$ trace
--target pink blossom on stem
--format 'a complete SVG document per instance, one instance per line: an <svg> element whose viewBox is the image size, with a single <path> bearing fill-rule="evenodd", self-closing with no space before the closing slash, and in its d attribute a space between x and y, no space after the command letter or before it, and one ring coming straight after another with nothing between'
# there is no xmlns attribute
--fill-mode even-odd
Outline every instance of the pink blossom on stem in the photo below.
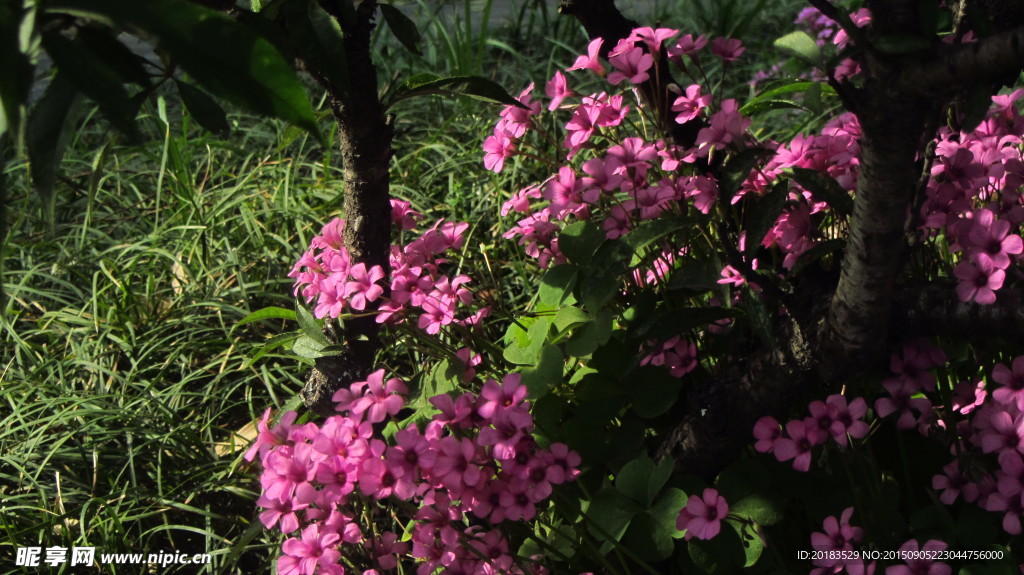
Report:
<svg viewBox="0 0 1024 575"><path fill-rule="evenodd" d="M679 112L675 119L676 122L682 124L694 119L711 103L711 94L701 94L701 86L698 84L693 84L686 88L685 94L678 97L672 104L671 110L675 112Z"/></svg>
<svg viewBox="0 0 1024 575"><path fill-rule="evenodd" d="M555 75L546 83L545 92L550 101L547 107L548 111L553 111L559 107L565 98L575 94L568 87L567 82L565 77L561 71L556 71Z"/></svg>
<svg viewBox="0 0 1024 575"><path fill-rule="evenodd" d="M712 52L726 62L736 61L745 50L742 42L738 39L719 37L711 41L711 48Z"/></svg>
<svg viewBox="0 0 1024 575"><path fill-rule="evenodd" d="M605 70L600 61L599 53L603 42L603 38L597 38L588 43L587 54L579 56L573 65L567 69L568 71L588 69L601 76L605 76Z"/></svg>
<svg viewBox="0 0 1024 575"><path fill-rule="evenodd" d="M701 496L695 495L690 495L686 505L680 512L676 524L679 531L686 530L685 539L697 538L703 540L709 540L718 535L721 529L721 522L728 513L729 507L725 499L719 495L716 489L706 488Z"/></svg>
<svg viewBox="0 0 1024 575"><path fill-rule="evenodd" d="M368 303L375 301L383 295L384 289L377 282L385 278L385 274L381 266L375 265L367 271L365 263L358 263L350 268L349 273L351 280L345 284L344 295L353 309L365 310Z"/></svg>

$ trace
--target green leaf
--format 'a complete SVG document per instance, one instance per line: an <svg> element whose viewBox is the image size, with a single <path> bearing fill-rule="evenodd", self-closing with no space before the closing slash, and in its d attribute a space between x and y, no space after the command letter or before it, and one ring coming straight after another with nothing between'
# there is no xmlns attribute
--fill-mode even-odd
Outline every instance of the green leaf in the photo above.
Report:
<svg viewBox="0 0 1024 575"><path fill-rule="evenodd" d="M613 330L614 315L609 309L601 309L596 315L592 322L588 323L577 329L566 345L566 354L575 357L582 357L589 356L608 341Z"/></svg>
<svg viewBox="0 0 1024 575"><path fill-rule="evenodd" d="M776 524L784 518L784 503L779 497L760 493L754 493L730 505L730 512L738 516L750 519L761 525L770 526Z"/></svg>
<svg viewBox="0 0 1024 575"><path fill-rule="evenodd" d="M559 250L572 262L579 264L586 264L590 263L595 252L606 239L605 233L591 220L583 220L570 223L558 233L559 244Z"/></svg>
<svg viewBox="0 0 1024 575"><path fill-rule="evenodd" d="M751 567L755 565L760 558L764 550L765 544L759 533L748 524L739 524L732 521L727 521L728 526L737 532L743 549L744 560L742 564L743 567Z"/></svg>
<svg viewBox="0 0 1024 575"><path fill-rule="evenodd" d="M389 4L378 4L389 28L402 45L411 52L418 55L421 54L418 45L421 41L421 36L414 22L397 8Z"/></svg>
<svg viewBox="0 0 1024 575"><path fill-rule="evenodd" d="M621 291L621 276L627 272L629 263L633 255L633 250L621 238L604 242L594 255L594 260L600 264L583 267L579 284L579 296L586 308L593 310L600 309L612 298Z"/></svg>
<svg viewBox="0 0 1024 575"><path fill-rule="evenodd" d="M755 96L740 108L741 113L748 116L766 109L773 109L777 107L806 107L813 110L811 99L817 99L820 105L820 98L822 94L828 94L835 95L835 90L830 86L819 82L797 81L769 87ZM782 95L805 92L804 104L802 105L790 99L780 98ZM779 105L771 104L778 101Z"/></svg>
<svg viewBox="0 0 1024 575"><path fill-rule="evenodd" d="M29 117L26 141L30 162L30 171L34 189L46 207L47 217L52 218L53 191L59 166L69 138L67 127L69 118L78 98L78 91L65 73L58 71L47 88L42 97L33 109Z"/></svg>
<svg viewBox="0 0 1024 575"><path fill-rule="evenodd" d="M296 305L296 318L298 321L301 332L307 337L324 346L331 345L322 330L322 325L303 305Z"/></svg>
<svg viewBox="0 0 1024 575"><path fill-rule="evenodd" d="M744 562L746 557L741 540L735 530L724 523L718 535L709 540L690 539L688 543L688 551L694 562L707 573L719 575L726 573L736 573L740 564Z"/></svg>
<svg viewBox="0 0 1024 575"><path fill-rule="evenodd" d="M671 487L662 491L649 511L655 519L663 532L675 539L682 538L685 533L677 529L677 519L681 510L685 507L688 500L687 494L678 488ZM661 467L667 462L671 468L672 463L670 458L662 462Z"/></svg>
<svg viewBox="0 0 1024 575"><path fill-rule="evenodd" d="M671 556L674 549L674 540L671 533L665 531L654 516L648 512L642 512L632 518L622 539L623 545L635 553L642 560L653 562L663 561Z"/></svg>
<svg viewBox="0 0 1024 575"><path fill-rule="evenodd" d="M503 354L504 358L511 363L522 365L537 365L541 350L547 341L551 321L549 317L536 318L525 333L521 327L515 324L510 325L506 332L506 341L509 342Z"/></svg>
<svg viewBox="0 0 1024 575"><path fill-rule="evenodd" d="M410 395L408 407L413 409L415 413L405 421L418 421L429 420L437 410L429 401L432 397L448 393L457 388L461 380L461 375L454 367L450 361L446 359L437 364L426 374L420 378L418 389L414 389ZM401 427L405 427L404 422Z"/></svg>
<svg viewBox="0 0 1024 575"><path fill-rule="evenodd" d="M826 174L813 169L793 167L789 169L793 179L807 190L817 199L825 202L840 215L849 217L853 213L854 205L854 200L847 191L840 186L835 180Z"/></svg>
<svg viewBox="0 0 1024 575"><path fill-rule="evenodd" d="M247 315L235 324L235 328L256 321L267 319L283 319L292 321L296 320L296 315L295 311L279 307L270 306L255 311Z"/></svg>
<svg viewBox="0 0 1024 575"><path fill-rule="evenodd" d="M692 218L662 218L657 220L646 222L642 224L622 237L622 240L634 253L680 230L693 227L695 222Z"/></svg>
<svg viewBox="0 0 1024 575"><path fill-rule="evenodd" d="M595 495L586 512L586 516L589 520L589 527L594 536L603 541L619 541L625 533L631 519L642 510L639 505L623 495L612 487L606 487Z"/></svg>
<svg viewBox="0 0 1024 575"><path fill-rule="evenodd" d="M821 50L814 38L805 32L801 31L795 31L779 38L774 43L775 48L787 55L795 57L812 66L818 66L821 62Z"/></svg>
<svg viewBox="0 0 1024 575"><path fill-rule="evenodd" d="M579 326L590 322L593 319L585 311L573 306L566 306L557 311L554 318L554 325L559 335Z"/></svg>
<svg viewBox="0 0 1024 575"><path fill-rule="evenodd" d="M687 290L697 292L703 292L714 289L718 286L717 281L720 277L721 265L709 260L687 260L682 266L673 271L668 284L668 290Z"/></svg>
<svg viewBox="0 0 1024 575"><path fill-rule="evenodd" d="M12 141L20 148L26 105L32 80L32 69L27 56L21 51L19 43L19 31L23 16L23 0L0 2L0 105L0 138L7 131L13 135Z"/></svg>
<svg viewBox="0 0 1024 575"><path fill-rule="evenodd" d="M529 397L535 400L546 395L550 389L562 381L564 366L564 357L561 351L556 345L547 344L542 347L535 367L524 369L522 373L522 382L527 388Z"/></svg>
<svg viewBox="0 0 1024 575"><path fill-rule="evenodd" d="M650 507L657 492L651 493L649 489L649 479L655 468L654 461L645 454L625 464L616 475L615 486L617 490L645 508Z"/></svg>
<svg viewBox="0 0 1024 575"><path fill-rule="evenodd" d="M744 220L746 231L745 255L750 258L760 249L762 242L770 229L774 226L785 206L788 196L789 184L785 181L781 181L773 186L770 191L763 196L759 197L753 194L747 194L744 198L744 207L745 211Z"/></svg>
<svg viewBox="0 0 1024 575"><path fill-rule="evenodd" d="M638 384L632 387L634 394L632 402L632 409L639 416L645 419L652 419L668 411L679 399L679 392L683 385L683 380L671 375L668 370L662 367L650 366L642 366L636 373Z"/></svg>
<svg viewBox="0 0 1024 575"><path fill-rule="evenodd" d="M75 84L76 88L86 95L96 103L103 114L119 131L135 139L139 136L137 127L134 120L138 107L133 104L124 87L125 79L105 61L82 42L69 40L56 30L43 33L42 44L58 69L62 72Z"/></svg>
<svg viewBox="0 0 1024 575"><path fill-rule="evenodd" d="M669 458L656 465L654 461L645 454L625 464L619 471L615 479L615 486L620 492L645 508L651 508L655 500L671 474L672 470L672 462Z"/></svg>
<svg viewBox="0 0 1024 575"><path fill-rule="evenodd" d="M176 79L176 84L183 102L191 117L201 126L209 132L220 135L226 135L230 130L225 111L207 94L194 86Z"/></svg>
<svg viewBox="0 0 1024 575"><path fill-rule="evenodd" d="M86 26L79 29L75 40L79 41L102 61L111 67L123 81L133 83L143 87L148 87L152 84L150 76L143 65L143 58L133 52L115 38L110 32Z"/></svg>
<svg viewBox="0 0 1024 575"><path fill-rule="evenodd" d="M751 170L761 162L774 155L773 151L763 148L748 148L736 154L731 156L725 165L719 183L720 198L723 204L728 204L750 174Z"/></svg>
<svg viewBox="0 0 1024 575"><path fill-rule="evenodd" d="M388 109L397 102L410 98L425 95L462 95L488 102L516 106L524 109L526 107L513 97L498 84L488 79L477 76L439 76L427 73L421 73L410 78L401 86L393 94L386 105Z"/></svg>
<svg viewBox="0 0 1024 575"><path fill-rule="evenodd" d="M269 353L283 346L290 345L300 336L295 333L285 333L276 335L260 345L256 347L247 354L245 365L247 367L252 366L257 361Z"/></svg>
<svg viewBox="0 0 1024 575"><path fill-rule="evenodd" d="M552 306L559 306L566 304L573 303L572 291L577 282L578 268L571 264L564 264L549 268L542 278L538 296L540 303Z"/></svg>
<svg viewBox="0 0 1024 575"><path fill-rule="evenodd" d="M276 117L303 127L321 139L310 102L292 67L270 42L225 14L182 0L148 0L144 2L125 2L121 0L55 0L46 5L49 11L110 20L144 33L155 40L158 47L166 52L206 90L251 112Z"/></svg>
<svg viewBox="0 0 1024 575"><path fill-rule="evenodd" d="M805 106L795 100L779 99L765 99L744 106L742 110L743 114L750 116L772 110L783 109L801 109Z"/></svg>
<svg viewBox="0 0 1024 575"><path fill-rule="evenodd" d="M350 80L348 75L347 60L342 30L337 22L315 0L303 0L287 4L284 9L289 35L298 54L311 68L328 79L338 94L343 97L349 92Z"/></svg>
<svg viewBox="0 0 1024 575"><path fill-rule="evenodd" d="M315 359L325 355L324 351L327 346L320 342L304 334L296 338L292 346L292 352L301 357L311 359Z"/></svg>

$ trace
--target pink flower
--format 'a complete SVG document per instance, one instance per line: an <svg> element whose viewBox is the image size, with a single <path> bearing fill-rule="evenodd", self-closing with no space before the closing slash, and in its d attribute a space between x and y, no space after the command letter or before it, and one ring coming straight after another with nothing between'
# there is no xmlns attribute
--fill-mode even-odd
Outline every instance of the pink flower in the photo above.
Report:
<svg viewBox="0 0 1024 575"><path fill-rule="evenodd" d="M358 263L350 268L349 275L352 280L345 284L344 295L353 309L364 310L369 302L373 302L383 295L383 287L375 283L385 278L385 274L381 266L375 265L367 271L365 263Z"/></svg>
<svg viewBox="0 0 1024 575"><path fill-rule="evenodd" d="M642 40L646 45L651 54L658 54L662 47L663 42L677 35L679 31L674 29L662 28L641 27L633 30L630 36L632 38Z"/></svg>
<svg viewBox="0 0 1024 575"><path fill-rule="evenodd" d="M278 559L277 572L282 575L313 575L318 572L317 568L328 569L338 564L341 554L335 547L341 538L338 533L325 529L322 533L319 524L312 524L302 530L301 539L292 538L285 541L282 547L283 555Z"/></svg>
<svg viewBox="0 0 1024 575"><path fill-rule="evenodd" d="M391 214L392 222L398 229L403 230L413 229L416 225L417 220L423 215L413 210L412 211L410 202L396 199L390 200L392 210Z"/></svg>
<svg viewBox="0 0 1024 575"><path fill-rule="evenodd" d="M915 398L911 396L918 390L914 381L903 378L890 379L883 382L883 386L890 394L889 398L882 397L876 401L875 409L879 417L885 417L896 412L899 416L896 426L900 429L911 429L917 424L917 417L912 412L916 411L921 416L931 411L931 402L926 398Z"/></svg>
<svg viewBox="0 0 1024 575"><path fill-rule="evenodd" d="M992 379L1002 385L991 393L995 401L1005 405L1016 404L1018 409L1024 410L1024 356L1019 356L1012 361L1012 370L1002 363L998 363L992 370Z"/></svg>
<svg viewBox="0 0 1024 575"><path fill-rule="evenodd" d="M981 413L989 415L987 422L989 427L980 432L980 441L983 452L988 453L1024 449L1024 414L1019 413L1013 414L999 410L986 410Z"/></svg>
<svg viewBox="0 0 1024 575"><path fill-rule="evenodd" d="M970 221L974 224L970 229L968 236L969 246L968 252L977 260L983 257L990 259L993 267L1000 270L1007 269L1010 264L1010 256L1021 254L1024 250L1024 240L1018 235L1010 235L1010 222L1003 220L994 220L994 215L990 210L984 209L978 211L975 218Z"/></svg>
<svg viewBox="0 0 1024 575"><path fill-rule="evenodd" d="M711 52L720 57L723 61L727 62L736 61L745 50L745 48L740 40L736 39L720 37L711 41Z"/></svg>
<svg viewBox="0 0 1024 575"><path fill-rule="evenodd" d="M596 38L588 44L587 55L582 55L578 57L573 66L567 69L568 71L589 69L602 76L606 74L603 66L600 61L600 49L603 42L603 38Z"/></svg>
<svg viewBox="0 0 1024 575"><path fill-rule="evenodd" d="M257 501L257 505L265 509L259 515L261 523L268 529L279 523L281 533L291 533L299 528L299 519L294 511L306 508L308 504L300 503L289 497L278 499L267 497L264 492Z"/></svg>
<svg viewBox="0 0 1024 575"><path fill-rule="evenodd" d="M694 119L699 115L701 110L707 107L711 101L711 94L701 94L701 86L697 84L693 84L686 89L685 95L678 97L672 105L671 110L676 112L680 112L675 119L676 122L682 124Z"/></svg>
<svg viewBox="0 0 1024 575"><path fill-rule="evenodd" d="M886 570L886 575L951 575L952 569L949 565L939 562L934 562L929 556L946 549L948 544L935 540L930 540L920 547L916 539L910 539L899 548L902 556L907 557L904 565L889 566ZM916 555L917 551L926 551L931 553Z"/></svg>
<svg viewBox="0 0 1024 575"><path fill-rule="evenodd" d="M979 304L988 305L995 303L996 299L995 291L1002 287L1006 275L1004 271L996 268L988 257L983 257L973 261L961 261L954 270L954 274L960 281L956 288L957 296L964 302L974 301Z"/></svg>
<svg viewBox="0 0 1024 575"><path fill-rule="evenodd" d="M502 171L505 158L514 156L515 145L502 125L499 121L499 125L495 127L494 133L486 138L483 144L484 158L484 163L485 169L498 173Z"/></svg>
<svg viewBox="0 0 1024 575"><path fill-rule="evenodd" d="M557 109L565 98L575 94L568 88L566 78L560 71L556 71L555 75L548 81L545 87L545 93L551 100L546 108L550 111Z"/></svg>
<svg viewBox="0 0 1024 575"><path fill-rule="evenodd" d="M501 384L492 379L486 380L477 402L477 414L486 419L494 418L497 412L515 407L523 403L527 395L527 387L521 383L521 374L508 374L502 380Z"/></svg>
<svg viewBox="0 0 1024 575"><path fill-rule="evenodd" d="M699 148L699 155L707 156L711 148L721 149L731 144L741 145L745 131L752 121L748 118L744 118L740 113L738 104L735 100L729 99L722 102L720 110L712 115L708 127L701 129L695 142Z"/></svg>
<svg viewBox="0 0 1024 575"><path fill-rule="evenodd" d="M686 34L679 39L676 43L667 50L669 57L677 61L681 61L681 56L688 55L693 56L707 45L707 39L703 34L694 39L693 34Z"/></svg>
<svg viewBox="0 0 1024 575"><path fill-rule="evenodd" d="M785 428L787 436L776 440L774 446L775 457L780 461L785 461L793 459L793 468L799 471L809 471L814 444L813 439L808 435L805 421L794 420L787 423Z"/></svg>
<svg viewBox="0 0 1024 575"><path fill-rule="evenodd" d="M532 117L540 112L541 106L539 102L532 102L531 93L534 87L534 83L530 83L516 99L525 107L509 105L505 107L500 114L504 122L504 128L512 138L521 138L525 133L533 124Z"/></svg>
<svg viewBox="0 0 1024 575"><path fill-rule="evenodd" d="M782 437L782 431L779 423L775 418L768 416L764 416L757 421L754 427L753 433L756 440L755 448L758 452L767 453L773 450L775 441Z"/></svg>
<svg viewBox="0 0 1024 575"><path fill-rule="evenodd" d="M653 57L638 46L633 45L628 39L621 40L613 53L609 58L609 62L617 69L608 76L608 82L613 85L618 84L623 80L627 80L634 84L639 84L648 80L649 76L648 71L654 64Z"/></svg>
<svg viewBox="0 0 1024 575"><path fill-rule="evenodd" d="M721 528L721 522L728 513L729 507L724 498L719 495L716 489L706 488L701 496L691 495L688 499L686 506L681 510L676 523L678 530L686 530L685 539L698 538L696 539L708 540L717 536Z"/></svg>
<svg viewBox="0 0 1024 575"><path fill-rule="evenodd" d="M932 488L941 492L939 496L940 500L947 505L951 505L956 499L967 482L967 480L962 474L957 462L954 461L943 467L943 474L938 474L932 477Z"/></svg>
<svg viewBox="0 0 1024 575"><path fill-rule="evenodd" d="M371 423L383 422L387 415L396 415L404 404L404 398L400 395L408 392L406 387L398 378L392 378L384 382L384 369L379 369L368 376L366 382L366 393L351 404L351 411L356 414L367 413L366 420Z"/></svg>
<svg viewBox="0 0 1024 575"><path fill-rule="evenodd" d="M832 421L829 430L836 442L843 447L848 446L848 437L860 439L866 436L869 430L868 424L862 420L867 410L867 405L865 399L858 397L847 405L846 397L834 393L826 399L829 415Z"/></svg>

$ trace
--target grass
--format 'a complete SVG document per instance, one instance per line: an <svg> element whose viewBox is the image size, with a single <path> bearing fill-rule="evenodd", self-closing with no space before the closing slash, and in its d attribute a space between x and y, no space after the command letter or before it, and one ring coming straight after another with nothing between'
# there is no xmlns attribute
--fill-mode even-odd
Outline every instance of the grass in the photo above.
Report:
<svg viewBox="0 0 1024 575"><path fill-rule="evenodd" d="M223 140L197 130L175 101L160 101L148 106L141 122L148 139L140 145L124 145L94 113L82 119L61 170L54 221L44 221L29 187L27 165L18 159L3 164L9 187L3 278L7 297L0 332L0 565L6 573L20 572L10 559L18 546L95 546L98 553L177 551L212 554L206 573L267 573L280 541L259 526L254 505L259 489L254 470L240 458L253 422L266 406L281 407L301 389L304 369L289 356L271 353L251 365L245 355L256 344L295 326L265 321L234 327L249 312L270 305L293 306L288 269L323 223L339 213L341 176L332 153L302 137L281 149L283 129L271 123L233 115L233 136ZM394 192L433 219L447 217L475 223L463 264L484 293L509 310L523 309L534 277L518 248L500 238L499 210L502 202L523 182L544 177L525 164L496 177L482 169L480 143L496 121L497 110L475 102L422 99L397 107L396 153L392 172ZM506 23L494 21L474 29L464 16L453 30L436 20L426 26L425 55L413 58L391 44L381 47L382 77L398 80L413 70L456 73L496 70L496 79L515 94L531 79L540 83L585 43L572 21L536 10L541 2L529 2ZM104 573L138 573L141 567L103 565ZM192 573L196 568L187 566L158 571ZM73 572L67 563L56 572Z"/></svg>

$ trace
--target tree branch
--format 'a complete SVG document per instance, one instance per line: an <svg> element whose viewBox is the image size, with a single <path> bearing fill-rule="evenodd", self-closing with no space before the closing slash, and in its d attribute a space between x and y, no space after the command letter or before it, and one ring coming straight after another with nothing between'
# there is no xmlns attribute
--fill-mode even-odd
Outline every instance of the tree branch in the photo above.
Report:
<svg viewBox="0 0 1024 575"><path fill-rule="evenodd" d="M896 89L905 93L924 96L932 94L936 89L948 90L952 87L966 86L1012 74L1017 74L1024 66L1024 26L974 42L947 47L942 46L933 57L905 69L898 80Z"/></svg>

